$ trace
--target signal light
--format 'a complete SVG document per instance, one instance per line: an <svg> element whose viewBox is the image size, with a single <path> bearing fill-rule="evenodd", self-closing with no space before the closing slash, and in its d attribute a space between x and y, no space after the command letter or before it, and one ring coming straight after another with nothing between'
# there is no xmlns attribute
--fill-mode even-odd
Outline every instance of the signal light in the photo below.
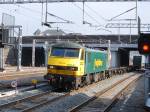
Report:
<svg viewBox="0 0 150 112"><path fill-rule="evenodd" d="M143 55L150 54L150 34L144 34L142 33L141 32L140 37L138 40L138 49L140 54L145 54Z"/></svg>
<svg viewBox="0 0 150 112"><path fill-rule="evenodd" d="M143 51L148 51L149 50L149 46L146 44L144 45L143 46Z"/></svg>

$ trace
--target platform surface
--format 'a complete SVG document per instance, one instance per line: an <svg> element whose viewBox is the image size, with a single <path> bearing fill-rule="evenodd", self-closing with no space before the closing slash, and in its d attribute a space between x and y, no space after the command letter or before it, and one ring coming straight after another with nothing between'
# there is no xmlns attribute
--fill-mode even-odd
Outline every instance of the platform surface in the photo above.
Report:
<svg viewBox="0 0 150 112"><path fill-rule="evenodd" d="M21 67L21 70L19 71L17 71L17 67L5 67L5 70L2 72L0 72L0 80L7 80L14 79L20 77L26 77L37 76L41 76L45 74L46 74L46 67Z"/></svg>
<svg viewBox="0 0 150 112"><path fill-rule="evenodd" d="M122 96L119 100L113 107L110 111L111 112L150 112L150 111L145 110L144 93L144 77L142 77L142 78L135 83L135 84L130 86L128 90L130 91L126 93L124 93L126 94Z"/></svg>

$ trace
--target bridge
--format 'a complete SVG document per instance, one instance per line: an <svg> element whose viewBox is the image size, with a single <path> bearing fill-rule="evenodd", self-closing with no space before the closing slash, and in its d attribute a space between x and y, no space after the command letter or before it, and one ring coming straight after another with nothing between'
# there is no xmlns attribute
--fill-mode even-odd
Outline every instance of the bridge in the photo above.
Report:
<svg viewBox="0 0 150 112"><path fill-rule="evenodd" d="M83 44L101 44L105 43L106 44L108 39L109 40L111 41L111 44L135 44L137 43L138 35L82 35L78 34L80 35L72 34L68 34L66 35L58 35L42 36L24 36L23 39L23 43L32 43L33 38L34 39L40 42L50 41L48 42L53 43L54 43L58 41L66 41L77 42Z"/></svg>
<svg viewBox="0 0 150 112"><path fill-rule="evenodd" d="M130 39L129 41L130 35L120 35L120 37L122 41L118 41L118 35L62 35L60 36L54 35L52 36L29 36L23 37L23 47L32 47L33 45L33 40L37 41L36 42L36 47L44 47L45 45L45 43L43 42L47 41L50 45L55 43L59 41L69 41L78 43L91 48L102 48L106 49L108 46L108 40L112 41L110 46L112 51L118 51L119 48L122 48L130 50L137 50L137 41L138 35L131 35L132 39L132 43L130 43Z"/></svg>
<svg viewBox="0 0 150 112"><path fill-rule="evenodd" d="M138 47L137 44L110 44L111 51L118 51L119 48L122 48L132 50L137 50ZM93 48L91 47L96 48L107 48L108 46L108 44L87 44L86 46L90 47Z"/></svg>
<svg viewBox="0 0 150 112"><path fill-rule="evenodd" d="M117 50L122 48L125 49L133 50L137 50L138 47L137 44L110 44L111 49L109 50L114 51L119 51ZM108 48L108 44L85 44L87 45L83 45L91 48ZM45 44L43 43L36 43L35 47L41 47L45 48ZM34 45L32 44L22 44L22 47L31 47ZM51 43L50 47L52 45Z"/></svg>

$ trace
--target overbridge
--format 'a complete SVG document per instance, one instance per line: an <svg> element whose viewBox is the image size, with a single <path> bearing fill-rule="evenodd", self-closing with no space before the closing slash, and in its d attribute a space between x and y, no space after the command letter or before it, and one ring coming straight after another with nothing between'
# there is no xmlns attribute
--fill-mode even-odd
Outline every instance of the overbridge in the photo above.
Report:
<svg viewBox="0 0 150 112"><path fill-rule="evenodd" d="M23 37L23 47L32 47L33 44L33 40L37 41L36 42L36 47L41 47L45 46L44 42L48 41L49 45L51 45L57 42L62 41L66 41L75 42L91 48L102 48L106 49L108 46L108 40L112 41L111 42L110 46L111 48L111 50L116 51L120 48L124 48L130 50L137 50L137 41L138 35L133 35L131 36L132 38L132 42L130 43L130 35L120 35L121 41L118 41L118 35L62 35L60 36L54 35L50 36L31 36Z"/></svg>
<svg viewBox="0 0 150 112"><path fill-rule="evenodd" d="M110 47L112 51L118 51L118 49L123 49L121 48L125 49L132 50L137 50L138 47L137 44L110 44ZM87 44L88 47L95 48L108 48L108 44Z"/></svg>

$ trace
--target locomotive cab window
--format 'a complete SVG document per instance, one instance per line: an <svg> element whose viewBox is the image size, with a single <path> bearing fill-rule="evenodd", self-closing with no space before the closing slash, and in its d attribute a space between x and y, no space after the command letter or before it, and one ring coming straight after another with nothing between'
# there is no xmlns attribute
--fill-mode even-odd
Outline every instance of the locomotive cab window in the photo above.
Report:
<svg viewBox="0 0 150 112"><path fill-rule="evenodd" d="M51 55L52 56L65 57L71 57L78 58L79 56L79 49L71 48L52 48Z"/></svg>
<svg viewBox="0 0 150 112"><path fill-rule="evenodd" d="M65 50L60 48L52 48L51 55L52 56L59 56L63 57L64 55Z"/></svg>

